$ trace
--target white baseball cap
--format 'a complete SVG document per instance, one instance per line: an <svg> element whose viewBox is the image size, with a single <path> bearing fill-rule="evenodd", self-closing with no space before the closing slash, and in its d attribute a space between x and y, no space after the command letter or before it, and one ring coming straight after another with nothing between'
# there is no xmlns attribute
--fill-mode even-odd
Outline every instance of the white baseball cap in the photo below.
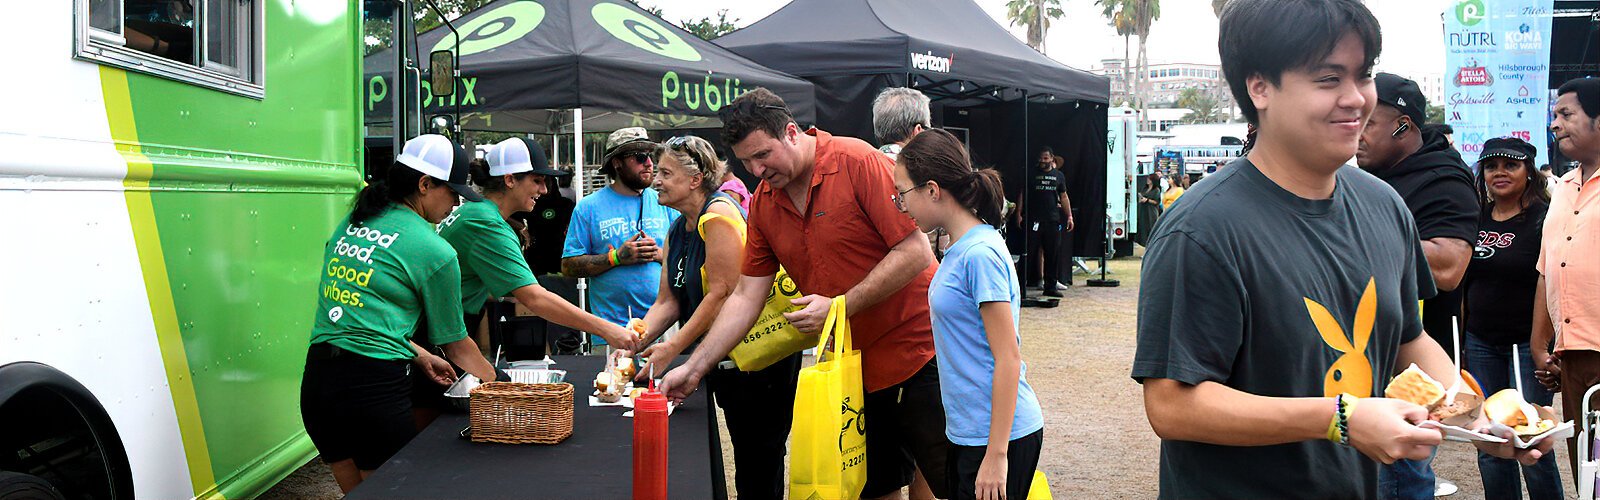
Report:
<svg viewBox="0 0 1600 500"><path fill-rule="evenodd" d="M550 167L541 146L523 137L513 137L496 144L487 152L486 159L490 176L500 176L530 172L537 175L553 176L558 177L572 175L572 173Z"/></svg>
<svg viewBox="0 0 1600 500"><path fill-rule="evenodd" d="M458 194L469 201L480 201L484 198L467 185L470 157L463 148L457 146L444 136L436 134L424 134L406 141L402 153L396 157L396 162L443 182Z"/></svg>

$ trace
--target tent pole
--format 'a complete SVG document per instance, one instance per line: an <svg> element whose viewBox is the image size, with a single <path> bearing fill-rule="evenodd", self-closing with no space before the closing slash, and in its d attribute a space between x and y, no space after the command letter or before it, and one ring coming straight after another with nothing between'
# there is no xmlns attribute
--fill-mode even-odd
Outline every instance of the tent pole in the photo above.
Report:
<svg viewBox="0 0 1600 500"><path fill-rule="evenodd" d="M574 131L573 136L574 151L573 155L574 169L574 183L576 199L580 200L586 195L584 186L585 168L585 156L583 146L583 116L581 108L573 108L573 115ZM580 309L587 310L587 292L588 284L586 278L580 278L576 286L578 292ZM581 344L584 353L589 354L592 348L589 337L589 332L584 332Z"/></svg>
<svg viewBox="0 0 1600 500"><path fill-rule="evenodd" d="M1018 266L1021 271L1019 276L1023 285L1023 294L1022 307L1046 307L1051 305L1046 297L1031 299L1027 298L1026 283L1032 275L1034 264L1029 258L1033 251L1030 240L1031 230L1028 220L1033 214L1019 218L1023 250ZM1023 168L1021 179L1022 183L1017 210L1026 211L1028 206L1027 202L1030 188L1029 179L1032 166L1030 160L1028 96L1026 89L1020 89L1022 94L1021 104L1023 108L1022 160ZM1041 286L1045 285L1041 277Z"/></svg>

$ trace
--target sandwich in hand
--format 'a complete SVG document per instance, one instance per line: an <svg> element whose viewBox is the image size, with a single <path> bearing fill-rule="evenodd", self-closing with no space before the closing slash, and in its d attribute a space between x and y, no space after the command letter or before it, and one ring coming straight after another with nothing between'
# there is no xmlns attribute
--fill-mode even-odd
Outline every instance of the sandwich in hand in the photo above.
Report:
<svg viewBox="0 0 1600 500"><path fill-rule="evenodd" d="M1487 399L1483 404L1485 415L1491 420L1511 428L1517 435L1525 437L1538 435L1555 427L1555 422L1541 413L1539 408L1526 402L1517 390L1508 388L1498 392ZM1530 420L1529 415L1533 416L1537 420Z"/></svg>

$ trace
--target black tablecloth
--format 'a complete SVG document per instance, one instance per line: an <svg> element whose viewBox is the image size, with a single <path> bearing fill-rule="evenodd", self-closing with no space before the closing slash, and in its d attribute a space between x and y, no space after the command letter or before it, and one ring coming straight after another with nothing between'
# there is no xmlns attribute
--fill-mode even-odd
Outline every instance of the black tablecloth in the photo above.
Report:
<svg viewBox="0 0 1600 500"><path fill-rule="evenodd" d="M625 407L593 407L588 404L592 378L603 366L603 356L554 356L556 369L568 370L568 380L575 385L574 434L558 445L512 445L472 442L458 436L469 420L466 414L447 414L438 419L345 498L353 500L368 499L516 498L527 499L627 499L632 497L632 418L622 417ZM668 497L676 499L721 499L727 496L716 421L702 387L670 416Z"/></svg>

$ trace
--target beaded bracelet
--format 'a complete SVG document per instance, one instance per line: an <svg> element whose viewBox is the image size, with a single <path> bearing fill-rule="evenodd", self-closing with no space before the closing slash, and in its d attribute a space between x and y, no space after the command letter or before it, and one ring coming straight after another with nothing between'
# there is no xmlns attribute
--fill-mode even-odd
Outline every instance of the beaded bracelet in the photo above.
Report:
<svg viewBox="0 0 1600 500"><path fill-rule="evenodd" d="M1349 421L1350 416L1353 412L1355 405L1359 400L1354 396L1347 394L1340 394L1337 399L1338 410L1339 444L1347 446L1350 444ZM1349 400L1345 401L1348 396Z"/></svg>

